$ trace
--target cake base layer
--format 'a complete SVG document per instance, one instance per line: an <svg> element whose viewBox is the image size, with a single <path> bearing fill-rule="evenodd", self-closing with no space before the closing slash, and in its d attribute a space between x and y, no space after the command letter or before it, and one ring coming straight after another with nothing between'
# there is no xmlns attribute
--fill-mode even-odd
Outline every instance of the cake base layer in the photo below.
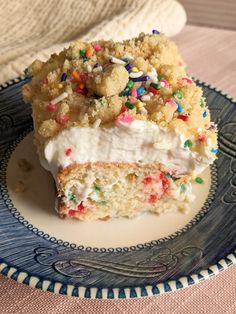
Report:
<svg viewBox="0 0 236 314"><path fill-rule="evenodd" d="M157 214L168 211L175 211L179 210L184 211L188 210L189 203L194 199L190 181L192 177L188 176L175 177L175 173L168 172L161 164L138 165L138 164L93 163L95 164L88 163L88 164L70 166L60 170L58 177L58 185L59 195L58 212L61 218L69 217L84 220L108 219L109 218L122 216L131 218L143 212L150 211Z"/></svg>

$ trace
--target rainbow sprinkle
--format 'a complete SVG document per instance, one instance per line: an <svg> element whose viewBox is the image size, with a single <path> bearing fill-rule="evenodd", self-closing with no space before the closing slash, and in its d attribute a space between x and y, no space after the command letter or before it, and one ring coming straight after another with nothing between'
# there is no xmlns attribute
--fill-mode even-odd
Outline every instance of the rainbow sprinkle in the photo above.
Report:
<svg viewBox="0 0 236 314"><path fill-rule="evenodd" d="M142 182L144 185L148 185L152 183L152 179L151 176L148 176L144 178Z"/></svg>
<svg viewBox="0 0 236 314"><path fill-rule="evenodd" d="M153 83L153 82L149 85L151 86L158 90L162 89L161 88L161 84L157 83Z"/></svg>
<svg viewBox="0 0 236 314"><path fill-rule="evenodd" d="M176 101L177 107L177 112L181 113L183 110L181 105L177 102Z"/></svg>
<svg viewBox="0 0 236 314"><path fill-rule="evenodd" d="M131 89L127 88L122 92L122 96L128 96L130 92L130 90Z"/></svg>
<svg viewBox="0 0 236 314"><path fill-rule="evenodd" d="M81 82L81 78L79 74L74 70L73 72L72 70L71 76L79 82Z"/></svg>
<svg viewBox="0 0 236 314"><path fill-rule="evenodd" d="M131 80L129 80L127 84L128 89L129 88L132 88L134 86L134 82Z"/></svg>
<svg viewBox="0 0 236 314"><path fill-rule="evenodd" d="M202 98L201 97L200 103L200 107L202 107L202 109L205 105L204 99Z"/></svg>
<svg viewBox="0 0 236 314"><path fill-rule="evenodd" d="M139 71L137 67L133 67L132 66L131 71L134 72L138 73ZM140 72L144 73L141 71L140 71Z"/></svg>
<svg viewBox="0 0 236 314"><path fill-rule="evenodd" d="M67 74L65 73L64 72L61 76L61 81L65 81L67 77Z"/></svg>
<svg viewBox="0 0 236 314"><path fill-rule="evenodd" d="M95 120L93 124L93 128L98 128L99 127L101 123L101 119L99 118Z"/></svg>
<svg viewBox="0 0 236 314"><path fill-rule="evenodd" d="M86 51L85 55L86 53L86 58L88 58L88 59L92 57L94 51L92 47L91 46L87 48L86 47Z"/></svg>
<svg viewBox="0 0 236 314"><path fill-rule="evenodd" d="M85 57L86 53L85 49L81 49L79 52L79 53L81 57Z"/></svg>
<svg viewBox="0 0 236 314"><path fill-rule="evenodd" d="M64 92L57 97L50 101L51 104L55 104L54 105L68 97L68 93L66 92Z"/></svg>
<svg viewBox="0 0 236 314"><path fill-rule="evenodd" d="M148 91L154 94L155 95L159 94L159 91L155 88L150 85L148 89Z"/></svg>
<svg viewBox="0 0 236 314"><path fill-rule="evenodd" d="M76 202L76 198L74 194L73 193L69 193L68 196L69 201Z"/></svg>
<svg viewBox="0 0 236 314"><path fill-rule="evenodd" d="M55 111L57 108L56 104L49 103L46 107L47 110L50 111Z"/></svg>
<svg viewBox="0 0 236 314"><path fill-rule="evenodd" d="M188 122L189 116L187 115L178 115L178 117L176 118L180 119L185 122Z"/></svg>
<svg viewBox="0 0 236 314"><path fill-rule="evenodd" d="M143 73L142 71L137 71L136 72L137 68L135 68L135 71L131 72L130 73L129 77L132 79L134 79L142 77ZM131 71L133 69L132 67Z"/></svg>
<svg viewBox="0 0 236 314"><path fill-rule="evenodd" d="M199 134L198 139L198 140L200 143L204 143L206 139L206 135L204 134Z"/></svg>
<svg viewBox="0 0 236 314"><path fill-rule="evenodd" d="M204 111L202 115L203 115L203 118L206 118L207 114L207 111Z"/></svg>
<svg viewBox="0 0 236 314"><path fill-rule="evenodd" d="M138 95L142 94L145 90L145 88L146 87L142 86L137 89L137 93Z"/></svg>
<svg viewBox="0 0 236 314"><path fill-rule="evenodd" d="M111 62L115 64L127 65L126 64L126 62L122 60L112 56L111 55L110 60Z"/></svg>
<svg viewBox="0 0 236 314"><path fill-rule="evenodd" d="M137 97L138 96L137 91L135 88L132 88L130 92L131 96L133 97Z"/></svg>
<svg viewBox="0 0 236 314"><path fill-rule="evenodd" d="M94 191L98 193L102 192L101 191L101 188L95 184L93 186Z"/></svg>
<svg viewBox="0 0 236 314"><path fill-rule="evenodd" d="M87 91L83 88L80 87L80 84L76 87L75 92L79 94L86 95Z"/></svg>
<svg viewBox="0 0 236 314"><path fill-rule="evenodd" d="M164 104L169 103L172 107L176 107L176 103L173 99L169 98L167 98L167 100L166 98L164 102L166 103Z"/></svg>
<svg viewBox="0 0 236 314"><path fill-rule="evenodd" d="M159 81L164 80L164 76L163 75L159 75L158 78Z"/></svg>
<svg viewBox="0 0 236 314"><path fill-rule="evenodd" d="M61 115L57 117L56 120L59 124L64 125L69 121L69 116L67 115Z"/></svg>
<svg viewBox="0 0 236 314"><path fill-rule="evenodd" d="M130 63L129 63L125 65L126 70L127 70L129 73L132 68L134 66Z"/></svg>
<svg viewBox="0 0 236 314"><path fill-rule="evenodd" d="M204 183L204 180L200 177L196 177L195 180L196 183L200 184Z"/></svg>
<svg viewBox="0 0 236 314"><path fill-rule="evenodd" d="M180 85L184 84L182 83L186 83L190 85L194 82L189 78L188 77L184 77L182 78L178 81L179 86Z"/></svg>
<svg viewBox="0 0 236 314"><path fill-rule="evenodd" d="M131 110L135 108L135 105L129 102L126 102L125 105L128 109L132 109Z"/></svg>
<svg viewBox="0 0 236 314"><path fill-rule="evenodd" d="M119 124L123 125L127 125L131 124L134 120L134 117L133 116L128 114L125 112L124 112L118 116L116 122L119 126Z"/></svg>
<svg viewBox="0 0 236 314"><path fill-rule="evenodd" d="M177 97L178 99L182 99L183 97L183 95L181 91L177 90L178 91L174 91L172 95Z"/></svg>
<svg viewBox="0 0 236 314"><path fill-rule="evenodd" d="M99 43L95 43L93 46L95 51L98 52L102 49L102 47Z"/></svg>
<svg viewBox="0 0 236 314"><path fill-rule="evenodd" d="M65 151L66 156L69 157L71 156L72 150L71 148L67 148Z"/></svg>
<svg viewBox="0 0 236 314"><path fill-rule="evenodd" d="M184 146L185 148L189 147L187 148L191 148L193 145L192 141L189 139L185 141Z"/></svg>
<svg viewBox="0 0 236 314"><path fill-rule="evenodd" d="M86 213L87 212L87 208L84 207L83 202L82 202L77 206L76 210L80 212L81 213Z"/></svg>
<svg viewBox="0 0 236 314"><path fill-rule="evenodd" d="M146 75L144 76L143 76L136 78L132 78L133 81L136 82L148 81L150 78L150 76Z"/></svg>
<svg viewBox="0 0 236 314"><path fill-rule="evenodd" d="M159 81L162 88L163 87L169 87L170 85L170 84L167 80L163 79Z"/></svg>
<svg viewBox="0 0 236 314"><path fill-rule="evenodd" d="M217 148L213 148L212 147L211 152L217 154L219 152Z"/></svg>
<svg viewBox="0 0 236 314"><path fill-rule="evenodd" d="M69 214L70 217L75 217L77 215L77 211L75 210L69 210L68 214Z"/></svg>
<svg viewBox="0 0 236 314"><path fill-rule="evenodd" d="M140 101L139 100L136 104L136 107L139 109L143 107L143 103Z"/></svg>
<svg viewBox="0 0 236 314"><path fill-rule="evenodd" d="M155 203L158 199L157 195L151 194L149 197L148 202L152 204L153 203Z"/></svg>

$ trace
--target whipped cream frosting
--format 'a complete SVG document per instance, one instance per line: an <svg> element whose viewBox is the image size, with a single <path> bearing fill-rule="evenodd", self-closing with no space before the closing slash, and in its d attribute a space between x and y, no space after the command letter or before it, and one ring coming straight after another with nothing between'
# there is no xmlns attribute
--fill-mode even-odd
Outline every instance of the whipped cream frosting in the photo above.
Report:
<svg viewBox="0 0 236 314"><path fill-rule="evenodd" d="M209 154L210 148L201 153L191 151L189 148L184 148L185 137L175 130L161 128L155 124L149 121L136 120L128 125L119 125L113 124L108 127L97 127L99 128L87 127L83 128L75 127L65 129L46 143L44 151L45 158L44 167L52 172L55 178L59 167L66 167L74 163L103 162L137 163L144 164L159 162L165 165L172 170L176 170L178 174L185 174L193 172L200 173L215 159ZM66 150L70 149L71 154L67 157Z"/></svg>

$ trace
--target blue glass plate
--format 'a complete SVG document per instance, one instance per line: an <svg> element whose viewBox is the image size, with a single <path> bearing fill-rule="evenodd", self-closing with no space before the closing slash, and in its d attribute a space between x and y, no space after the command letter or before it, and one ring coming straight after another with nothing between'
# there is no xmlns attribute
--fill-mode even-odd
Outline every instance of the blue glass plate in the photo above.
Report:
<svg viewBox="0 0 236 314"><path fill-rule="evenodd" d="M27 80L24 76L0 85L0 180L1 184L0 203L0 273L20 282L43 290L77 297L96 298L130 298L156 295L189 286L218 273L236 262L235 248L236 244L236 103L226 95L203 82L196 81L204 90L213 120L219 125L219 157L211 168L209 190L198 194L199 199L204 196L203 202L190 221L174 232L169 232L162 237L157 236L147 240L145 233L149 226L145 225L146 219L132 222L144 228L139 228L138 240L143 239L136 244L127 232L127 245L110 247L101 243L97 246L85 245L90 243L89 234L81 234L81 244L76 234L76 244L69 240L66 231L67 222L60 220L60 224L66 229L60 228L60 237L50 233L50 227L43 227L42 221L48 220L44 216L59 224L59 218L52 211L43 213L44 202L51 202L53 197L37 190L20 198L13 193L12 185L18 178L15 166L18 154L29 156L34 154L31 147L32 138L30 133L32 129L31 106L23 103L21 92L21 87ZM53 186L50 176L40 168L35 170L34 181L49 189ZM79 232L84 228L80 222L74 222L70 229ZM120 233L123 237L127 229L122 229L126 222L119 225ZM34 210L34 201L37 197L37 207L42 207L42 212ZM100 228L97 232L98 237L104 231ZM176 223L170 219L169 225ZM110 237L114 236L111 229ZM113 237L119 237L118 233Z"/></svg>

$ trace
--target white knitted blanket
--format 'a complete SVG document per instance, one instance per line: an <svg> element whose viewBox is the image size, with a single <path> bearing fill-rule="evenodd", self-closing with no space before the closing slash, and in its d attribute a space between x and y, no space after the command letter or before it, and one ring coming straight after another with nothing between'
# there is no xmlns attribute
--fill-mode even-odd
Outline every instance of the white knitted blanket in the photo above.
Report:
<svg viewBox="0 0 236 314"><path fill-rule="evenodd" d="M1 23L0 44L0 83L15 77L21 75L24 69L36 58L44 60L53 52L57 52L74 40L80 38L85 40L108 39L120 40L136 36L141 32L151 32L153 28L166 33L166 35L171 36L179 32L186 22L186 15L182 6L176 0L60 0L0 0L0 19Z"/></svg>

